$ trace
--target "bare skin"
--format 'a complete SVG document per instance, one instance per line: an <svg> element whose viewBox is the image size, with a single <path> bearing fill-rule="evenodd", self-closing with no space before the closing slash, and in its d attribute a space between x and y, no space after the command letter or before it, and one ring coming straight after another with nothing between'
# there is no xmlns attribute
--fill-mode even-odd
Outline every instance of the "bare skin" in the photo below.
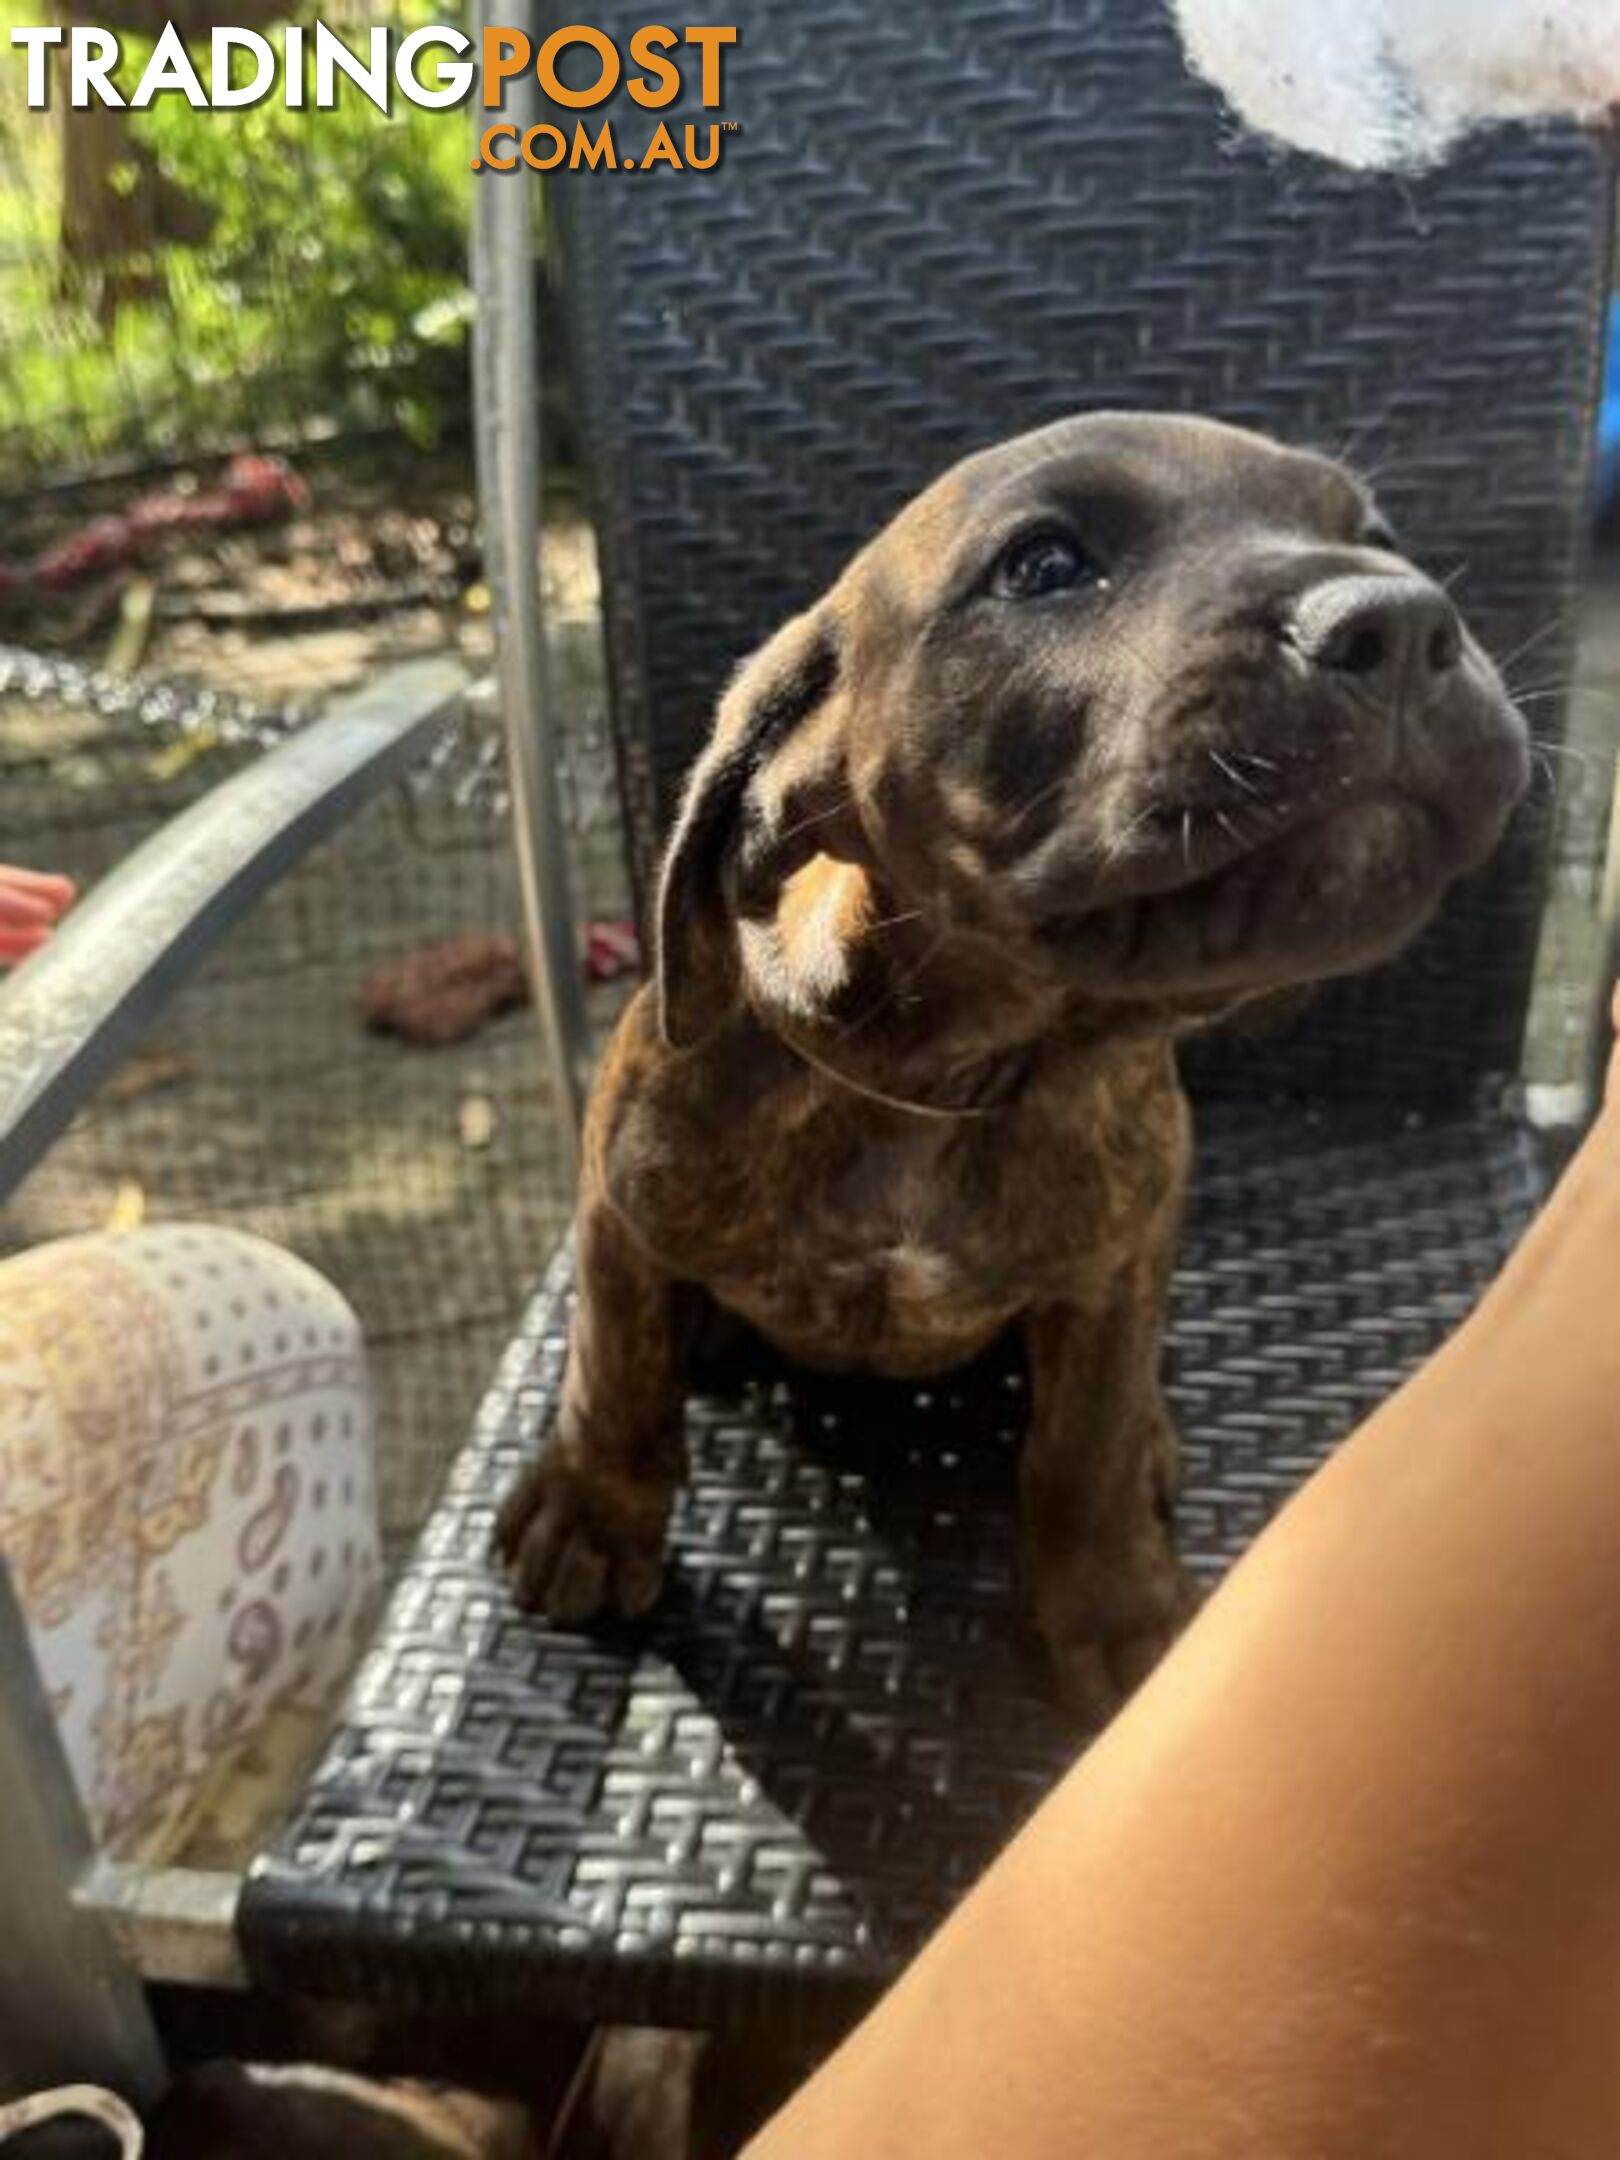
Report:
<svg viewBox="0 0 1620 2160"><path fill-rule="evenodd" d="M979 2160L990 2152L1014 2160L1340 2160L1607 2160L1620 2149L1620 1335L1620 1067L1614 1067L1608 1108L1500 1279L1451 1342L1340 1450L1252 1550L1155 1674L866 2023L752 2146L749 2160Z"/></svg>
<svg viewBox="0 0 1620 2160"><path fill-rule="evenodd" d="M68 878L0 863L0 966L19 962L47 941L54 926L75 897L75 888Z"/></svg>

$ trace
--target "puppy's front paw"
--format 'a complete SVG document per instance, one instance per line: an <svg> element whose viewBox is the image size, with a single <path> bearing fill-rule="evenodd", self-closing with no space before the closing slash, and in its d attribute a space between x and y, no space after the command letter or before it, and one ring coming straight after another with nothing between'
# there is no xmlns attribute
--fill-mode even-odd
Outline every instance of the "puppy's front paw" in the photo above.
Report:
<svg viewBox="0 0 1620 2160"><path fill-rule="evenodd" d="M504 1498L495 1523L495 1547L506 1564L516 1603L561 1625L575 1625L605 1614L636 1618L655 1604L662 1582L664 1537L672 1497L660 1488L630 1487L622 1480L596 1477L570 1462L554 1444L527 1466Z"/></svg>
<svg viewBox="0 0 1620 2160"><path fill-rule="evenodd" d="M1066 1708L1090 1731L1100 1730L1151 1671L1197 1609L1199 1593L1176 1559L1167 1537L1152 1536L1124 1552L1076 1552L1057 1583L1049 1581L1037 1599L1038 1621L1051 1656L1058 1691Z"/></svg>

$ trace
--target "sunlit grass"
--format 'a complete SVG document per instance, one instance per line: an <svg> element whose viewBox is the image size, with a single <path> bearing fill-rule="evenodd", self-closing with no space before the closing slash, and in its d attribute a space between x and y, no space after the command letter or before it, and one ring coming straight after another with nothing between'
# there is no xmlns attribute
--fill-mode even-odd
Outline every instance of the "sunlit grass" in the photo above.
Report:
<svg viewBox="0 0 1620 2160"><path fill-rule="evenodd" d="M290 112L274 96L255 108L210 113L165 99L131 120L132 134L157 160L164 177L213 213L212 230L200 245L163 244L143 265L142 291L113 310L98 309L96 280L63 263L61 251L61 117L25 108L23 56L9 48L12 25L42 18L28 0L0 0L0 482L22 470L81 465L118 450L162 451L300 427L318 418L396 425L425 438L459 415L467 318L464 260L468 173L465 115L399 103L388 118L355 96L329 112ZM431 0L403 0L391 18L402 24L443 17ZM139 69L143 48L126 39L126 73Z"/></svg>

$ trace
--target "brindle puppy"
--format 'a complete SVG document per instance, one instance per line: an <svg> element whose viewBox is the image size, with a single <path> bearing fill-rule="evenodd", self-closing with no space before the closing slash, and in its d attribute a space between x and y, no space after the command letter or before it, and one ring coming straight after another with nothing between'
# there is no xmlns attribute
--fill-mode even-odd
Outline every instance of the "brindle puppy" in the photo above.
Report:
<svg viewBox="0 0 1620 2160"><path fill-rule="evenodd" d="M1104 1712L1158 1657L1189 1607L1166 1525L1178 1454L1155 1365L1190 1148L1172 1041L1260 994L1364 967L1395 950L1495 843L1527 777L1526 731L1444 593L1403 559L1361 485L1337 464L1197 419L1102 415L1065 421L965 460L904 509L810 611L786 625L736 676L690 782L662 875L656 983L632 1002L604 1059L590 1108L578 1222L579 1299L557 1431L506 1501L498 1531L520 1601L565 1622L653 1603L670 1500L684 1469L682 1348L694 1299L708 1294L802 1363L921 1377L961 1363L1014 1322L1027 1342L1033 1409L1021 1474L1028 1589L1066 1697L1087 1717Z"/></svg>

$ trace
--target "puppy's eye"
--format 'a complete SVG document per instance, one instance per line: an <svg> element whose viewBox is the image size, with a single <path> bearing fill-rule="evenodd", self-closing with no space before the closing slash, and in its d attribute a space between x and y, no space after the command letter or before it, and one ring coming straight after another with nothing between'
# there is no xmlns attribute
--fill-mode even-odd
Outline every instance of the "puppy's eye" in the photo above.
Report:
<svg viewBox="0 0 1620 2160"><path fill-rule="evenodd" d="M1064 533L1048 532L1019 537L1007 546L996 560L991 577L991 590L1000 597L1015 600L1030 600L1103 582L1102 569L1077 542Z"/></svg>

